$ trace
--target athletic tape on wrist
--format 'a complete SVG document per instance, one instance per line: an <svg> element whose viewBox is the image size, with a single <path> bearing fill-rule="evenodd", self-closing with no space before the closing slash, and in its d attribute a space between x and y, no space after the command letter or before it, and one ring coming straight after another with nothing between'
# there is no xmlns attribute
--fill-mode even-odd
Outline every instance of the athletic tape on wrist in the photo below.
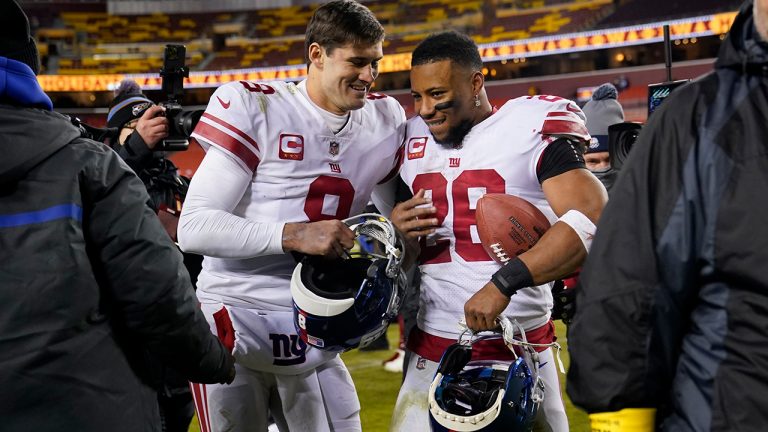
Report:
<svg viewBox="0 0 768 432"><path fill-rule="evenodd" d="M491 280L494 284L505 296L510 297L519 290L526 287L532 286L533 282L531 274L529 270L526 266L519 258L515 258L503 266L492 276Z"/></svg>
<svg viewBox="0 0 768 432"><path fill-rule="evenodd" d="M589 252L596 229L595 225L589 218L579 211L572 209L565 213L558 221L565 223L573 229L579 237L587 252Z"/></svg>

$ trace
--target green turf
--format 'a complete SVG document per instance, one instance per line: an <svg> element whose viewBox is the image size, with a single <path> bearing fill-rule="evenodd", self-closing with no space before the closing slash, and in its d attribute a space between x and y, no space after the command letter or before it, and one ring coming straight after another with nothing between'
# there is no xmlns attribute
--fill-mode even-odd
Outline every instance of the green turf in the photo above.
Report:
<svg viewBox="0 0 768 432"><path fill-rule="evenodd" d="M391 415L400 385L401 375L384 371L380 363L391 355L393 351L383 351L363 352L354 350L342 356L353 377L361 403L361 419L364 432L384 432L388 431ZM570 424L570 430L574 432L589 431L588 422L585 413L573 406L565 395L566 407ZM569 358L567 354L567 341L565 335L565 328L560 321L556 321L556 329L560 342L564 349L561 357L566 368L569 364ZM392 347L396 346L398 327L394 325L388 329L388 337ZM195 418L190 428L189 432L200 432L199 427ZM565 376L561 375L561 388L564 389Z"/></svg>

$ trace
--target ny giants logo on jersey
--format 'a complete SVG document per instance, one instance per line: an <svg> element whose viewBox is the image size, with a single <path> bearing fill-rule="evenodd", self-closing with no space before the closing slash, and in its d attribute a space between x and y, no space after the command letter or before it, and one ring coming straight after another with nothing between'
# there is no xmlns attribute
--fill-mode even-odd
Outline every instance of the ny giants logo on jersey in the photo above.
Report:
<svg viewBox="0 0 768 432"><path fill-rule="evenodd" d="M281 134L279 140L279 158L289 160L303 160L304 150L304 140L303 136L294 134Z"/></svg>
<svg viewBox="0 0 768 432"><path fill-rule="evenodd" d="M409 139L407 147L407 159L411 160L413 159L424 158L425 150L428 139L427 137L413 137Z"/></svg>
<svg viewBox="0 0 768 432"><path fill-rule="evenodd" d="M453 168L461 166L460 165L460 158L451 157L450 159L449 157L449 167Z"/></svg>
<svg viewBox="0 0 768 432"><path fill-rule="evenodd" d="M304 363L306 360L305 352L308 345L295 334L286 334L270 333L269 337L273 345L273 353L274 359L273 364L277 366L290 366Z"/></svg>
<svg viewBox="0 0 768 432"><path fill-rule="evenodd" d="M339 164L331 162L329 165L332 172L337 173L341 173L341 169Z"/></svg>

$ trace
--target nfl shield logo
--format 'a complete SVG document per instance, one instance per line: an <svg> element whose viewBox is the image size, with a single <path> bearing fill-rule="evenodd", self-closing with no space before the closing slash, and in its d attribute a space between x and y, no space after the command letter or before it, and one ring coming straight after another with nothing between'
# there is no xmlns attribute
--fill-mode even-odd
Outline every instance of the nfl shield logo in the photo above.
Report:
<svg viewBox="0 0 768 432"><path fill-rule="evenodd" d="M329 145L329 153L334 156L338 155L339 151L339 143L335 141L331 141Z"/></svg>

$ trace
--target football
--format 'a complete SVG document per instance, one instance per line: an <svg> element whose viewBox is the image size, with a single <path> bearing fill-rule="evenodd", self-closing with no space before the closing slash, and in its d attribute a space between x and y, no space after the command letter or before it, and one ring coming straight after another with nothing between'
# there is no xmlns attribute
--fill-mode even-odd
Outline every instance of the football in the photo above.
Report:
<svg viewBox="0 0 768 432"><path fill-rule="evenodd" d="M538 208L524 199L512 195L502 194L486 194L478 200L476 208L476 222L478 234L484 249L496 262L503 264L531 248L547 230L550 226L548 219Z"/></svg>

